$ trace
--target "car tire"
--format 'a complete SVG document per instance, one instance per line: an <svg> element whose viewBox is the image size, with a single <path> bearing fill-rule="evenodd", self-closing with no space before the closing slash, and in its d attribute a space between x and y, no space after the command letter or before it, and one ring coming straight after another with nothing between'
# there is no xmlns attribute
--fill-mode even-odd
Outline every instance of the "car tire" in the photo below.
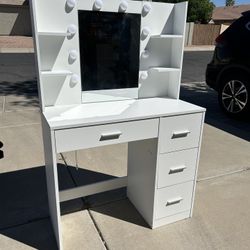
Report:
<svg viewBox="0 0 250 250"><path fill-rule="evenodd" d="M221 80L218 91L218 99L220 106L225 113L231 117L236 118L246 118L249 116L250 110L250 76L245 75L243 74L239 75L241 74L236 75L232 76L228 75Z"/></svg>

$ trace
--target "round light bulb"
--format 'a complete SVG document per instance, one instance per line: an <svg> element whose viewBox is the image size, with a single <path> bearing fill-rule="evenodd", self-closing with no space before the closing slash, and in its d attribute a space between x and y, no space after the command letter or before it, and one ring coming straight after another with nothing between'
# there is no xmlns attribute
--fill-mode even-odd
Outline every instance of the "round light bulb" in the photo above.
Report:
<svg viewBox="0 0 250 250"><path fill-rule="evenodd" d="M149 51L148 50L144 50L141 55L143 59L147 59L149 56Z"/></svg>
<svg viewBox="0 0 250 250"><path fill-rule="evenodd" d="M67 0L66 3L69 8L73 9L74 8L76 4L76 0Z"/></svg>
<svg viewBox="0 0 250 250"><path fill-rule="evenodd" d="M119 10L123 12L125 12L127 10L128 6L128 2L125 0L124 0L120 3L119 8Z"/></svg>
<svg viewBox="0 0 250 250"><path fill-rule="evenodd" d="M150 3L145 3L143 7L143 13L146 14L147 14L151 11L152 7Z"/></svg>
<svg viewBox="0 0 250 250"><path fill-rule="evenodd" d="M148 73L145 71L141 73L140 77L142 80L146 80L148 77Z"/></svg>
<svg viewBox="0 0 250 250"><path fill-rule="evenodd" d="M76 31L77 33L77 29L76 25L72 24L70 26L69 24L67 31L69 34L69 36L71 36L75 35Z"/></svg>
<svg viewBox="0 0 250 250"><path fill-rule="evenodd" d="M71 61L75 61L77 59L78 55L78 54L77 50L73 49L69 51L69 58Z"/></svg>
<svg viewBox="0 0 250 250"><path fill-rule="evenodd" d="M70 85L73 87L80 82L80 78L77 74L73 74L71 77L70 81Z"/></svg>
<svg viewBox="0 0 250 250"><path fill-rule="evenodd" d="M96 10L100 10L101 9L103 5L103 1L101 0L95 0L94 5L94 9Z"/></svg>
<svg viewBox="0 0 250 250"><path fill-rule="evenodd" d="M150 29L147 27L146 27L142 29L142 32L143 36L147 37L150 33Z"/></svg>

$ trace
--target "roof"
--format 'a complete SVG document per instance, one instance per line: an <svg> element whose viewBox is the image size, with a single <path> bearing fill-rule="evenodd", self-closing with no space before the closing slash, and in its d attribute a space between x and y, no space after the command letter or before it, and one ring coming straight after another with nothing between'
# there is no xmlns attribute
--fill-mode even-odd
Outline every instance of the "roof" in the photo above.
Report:
<svg viewBox="0 0 250 250"><path fill-rule="evenodd" d="M238 19L241 15L242 12L249 11L250 9L250 4L246 4L248 5L238 5L234 6L218 7L214 8L213 14L212 16L212 20L216 21L217 20L226 20L231 21L229 20L234 20Z"/></svg>

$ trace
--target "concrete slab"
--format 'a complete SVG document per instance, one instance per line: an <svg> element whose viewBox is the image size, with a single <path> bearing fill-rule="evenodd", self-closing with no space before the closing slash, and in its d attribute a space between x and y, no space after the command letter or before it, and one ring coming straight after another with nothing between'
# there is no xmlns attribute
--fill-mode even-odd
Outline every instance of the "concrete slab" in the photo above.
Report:
<svg viewBox="0 0 250 250"><path fill-rule="evenodd" d="M107 205L93 208L91 210L92 215L98 226L109 249L121 249L126 250L141 249L145 250L158 249L156 250L174 249L249 249L250 242L249 231L249 225L250 221L249 212L250 200L248 195L250 186L250 172L244 172L244 173L232 175L198 183L196 202L195 203L194 215L192 219L185 220L153 230L149 229L142 218L130 202L127 200L111 203Z"/></svg>
<svg viewBox="0 0 250 250"><path fill-rule="evenodd" d="M127 144L120 144L118 145L114 145L91 149L78 151L77 155L78 163L78 169L75 168L76 165L75 152L69 152L62 154L64 155L71 174L74 179L75 183L79 186L85 185L93 183L127 175ZM114 190L98 194L92 196L84 197L84 202L87 207L91 207L126 198L126 191L125 187L120 189Z"/></svg>
<svg viewBox="0 0 250 250"><path fill-rule="evenodd" d="M127 144L118 144L101 147L84 150L79 150L77 155L78 163L79 170L82 169L93 171L99 173L103 173L110 176L122 176L127 175ZM66 161L69 166L76 166L75 152L68 152L64 153ZM73 173L77 181L80 181L82 175L77 176L77 170Z"/></svg>
<svg viewBox="0 0 250 250"><path fill-rule="evenodd" d="M43 147L41 131L41 127L39 123L38 125L22 126L20 127L0 128L1 140L3 143L4 158L0 162L0 173L9 172L22 169L25 169L37 166L43 166L44 164Z"/></svg>
<svg viewBox="0 0 250 250"><path fill-rule="evenodd" d="M23 110L21 111L5 112L1 114L0 121L0 128L7 127L21 126L28 125L37 125L41 123L40 112L39 110Z"/></svg>
<svg viewBox="0 0 250 250"><path fill-rule="evenodd" d="M102 250L106 249L101 239L87 210L79 212L72 214L62 216L62 227L63 241L63 245L64 249L69 249L67 250L75 249L94 250L92 249L98 250Z"/></svg>
<svg viewBox="0 0 250 250"><path fill-rule="evenodd" d="M2 111L3 113L3 106L4 100L4 96L0 96L0 116ZM1 122L1 117L0 120Z"/></svg>
<svg viewBox="0 0 250 250"><path fill-rule="evenodd" d="M210 177L219 175L234 171L245 169L250 167L250 143L247 141L216 128L212 126L205 124L205 129L204 129L199 169L198 174L198 179Z"/></svg>
<svg viewBox="0 0 250 250"><path fill-rule="evenodd" d="M39 103L38 96L34 95L33 95L26 94L17 96L13 95L8 95L6 96L5 105L5 111L24 110L39 110Z"/></svg>
<svg viewBox="0 0 250 250"><path fill-rule="evenodd" d="M19 249L23 250L38 249L45 249L56 250L57 248L56 242L52 231L52 227L50 222L48 218L42 220L36 221L15 227L0 231L0 242L1 250L14 250Z"/></svg>
<svg viewBox="0 0 250 250"><path fill-rule="evenodd" d="M0 195L1 199L0 214L0 230L6 228L30 222L30 221L44 218L49 216L48 207L46 183L45 170L45 166L43 166L0 174ZM61 165L58 165L59 185L60 189L73 188L74 184L65 166ZM62 203L61 206L62 214L74 211L77 211L83 208L83 203L80 198L69 202Z"/></svg>

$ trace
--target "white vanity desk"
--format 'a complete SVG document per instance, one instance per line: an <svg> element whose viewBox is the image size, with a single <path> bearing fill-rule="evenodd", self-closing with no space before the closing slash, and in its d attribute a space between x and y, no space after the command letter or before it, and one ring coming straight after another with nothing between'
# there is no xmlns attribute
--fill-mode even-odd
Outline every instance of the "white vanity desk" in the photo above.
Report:
<svg viewBox="0 0 250 250"><path fill-rule="evenodd" d="M61 242L60 223L60 202L122 187L127 186L127 193L128 197L149 225L153 228L182 219L191 217L193 205L196 176L204 115L205 109L183 101L165 98L150 98L144 99L75 105L46 108L43 119L44 135L52 136L45 141L45 154L47 171L48 189L52 221L58 242ZM128 176L59 192L57 174L56 153L120 143L128 142Z"/></svg>
<svg viewBox="0 0 250 250"><path fill-rule="evenodd" d="M172 4L166 3L124 0L30 0L36 56L39 93L42 115L42 122L47 185L50 215L59 249L62 249L62 236L60 222L60 202L122 187L127 187L127 196L151 228L160 226L192 216L196 179L205 109L179 100L187 8L187 2ZM128 172L127 176L75 188L59 191L57 168L57 153L128 142Z"/></svg>

